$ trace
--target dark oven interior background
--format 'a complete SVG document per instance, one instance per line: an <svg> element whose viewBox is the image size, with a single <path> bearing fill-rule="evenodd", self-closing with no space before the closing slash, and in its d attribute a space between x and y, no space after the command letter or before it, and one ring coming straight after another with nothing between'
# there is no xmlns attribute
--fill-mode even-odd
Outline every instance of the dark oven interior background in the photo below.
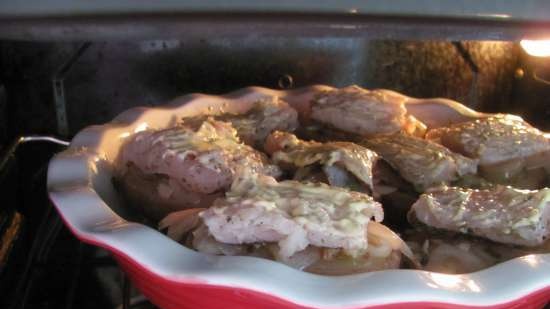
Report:
<svg viewBox="0 0 550 309"><path fill-rule="evenodd" d="M133 308L151 308L125 282L118 268L104 251L80 243L72 237L52 208L46 194L47 162L54 153L62 149L58 146L27 143L12 143L19 135L48 134L69 138L85 126L108 121L121 112L133 106L154 106L183 94L197 92L220 94L251 85L279 88L292 88L315 84L325 84L339 87L354 84L369 88L387 88L418 97L445 97L457 100L478 110L519 114L539 128L550 131L550 82L550 60L527 56L517 43L467 41L459 42L437 41L373 41L355 38L265 38L181 40L125 42L109 42L39 43L0 41L0 190L3 199L0 214L0 308L127 308L129 304L141 304Z"/></svg>
<svg viewBox="0 0 550 309"><path fill-rule="evenodd" d="M19 134L34 133L61 133L70 136L87 125L106 122L129 107L161 104L176 96L192 92L201 92L218 94L253 85L275 88L298 87L313 84L325 84L336 86L355 84L369 88L387 88L418 97L445 97L457 100L479 110L512 112L521 115L539 127L549 129L544 119L550 117L550 105L546 103L550 88L543 80L546 67L550 68L550 60L527 56L517 43L468 41L462 42L422 41L373 41L355 38L252 38L232 39L151 41L102 43L48 43L0 42L0 139L1 143Z"/></svg>

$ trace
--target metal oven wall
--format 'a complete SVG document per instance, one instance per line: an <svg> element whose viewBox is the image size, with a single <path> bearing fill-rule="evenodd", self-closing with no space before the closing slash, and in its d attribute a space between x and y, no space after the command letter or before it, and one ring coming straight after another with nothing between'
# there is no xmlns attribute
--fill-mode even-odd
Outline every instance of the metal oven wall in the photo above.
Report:
<svg viewBox="0 0 550 309"><path fill-rule="evenodd" d="M82 43L38 43L5 41L0 43L0 80L3 85L7 107L7 137L22 133L54 133L58 131L56 118L53 79L62 80L67 117L68 135L73 134L86 125L105 122L131 106L160 104L176 96L191 92L222 93L250 85L270 87L297 87L317 83L341 86L356 84L370 88L389 88L412 96L425 97L441 96L455 99L480 110L505 111L512 108L515 88L519 81L516 69L521 67L522 53L516 44L505 42L466 42L456 43L440 41L371 41L359 38L232 38L125 42L97 42L83 47ZM57 93L58 112L63 112L59 105L59 93ZM523 87L531 82L521 81Z"/></svg>

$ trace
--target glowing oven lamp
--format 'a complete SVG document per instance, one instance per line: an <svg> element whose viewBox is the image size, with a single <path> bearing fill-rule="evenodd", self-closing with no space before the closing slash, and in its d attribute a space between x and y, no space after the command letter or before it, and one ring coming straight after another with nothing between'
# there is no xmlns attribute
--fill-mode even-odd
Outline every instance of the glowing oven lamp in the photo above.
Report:
<svg viewBox="0 0 550 309"><path fill-rule="evenodd" d="M532 56L539 57L549 57L550 55L550 40L521 40L520 43L521 47L525 50L526 53Z"/></svg>

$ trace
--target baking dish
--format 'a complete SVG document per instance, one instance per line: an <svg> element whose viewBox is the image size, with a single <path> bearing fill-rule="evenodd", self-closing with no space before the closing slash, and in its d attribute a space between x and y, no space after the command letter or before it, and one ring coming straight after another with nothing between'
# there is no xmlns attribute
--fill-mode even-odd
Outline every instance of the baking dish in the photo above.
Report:
<svg viewBox="0 0 550 309"><path fill-rule="evenodd" d="M107 124L88 127L76 135L67 150L56 155L50 162L48 174L48 194L69 229L82 241L105 248L111 252L138 289L156 305L165 309L188 308L316 308L416 308L436 307L447 308L485 307L489 308L540 307L550 299L550 253L524 256L475 273L460 275L448 275L415 270L394 270L335 277L321 276L302 272L272 261L251 257L210 256L195 252L173 241L153 228L124 219L126 212L112 184L112 162L116 158L122 142L133 133L150 127L159 128L173 125L185 116L221 111L244 112L263 96L279 96L296 107L327 86L313 86L288 91L279 91L256 87L245 88L222 96L193 94L176 99L161 107L151 108L133 108L123 113ZM431 127L484 116L456 102L445 99L423 99L407 98L408 112ZM387 95L401 95L388 90Z"/></svg>

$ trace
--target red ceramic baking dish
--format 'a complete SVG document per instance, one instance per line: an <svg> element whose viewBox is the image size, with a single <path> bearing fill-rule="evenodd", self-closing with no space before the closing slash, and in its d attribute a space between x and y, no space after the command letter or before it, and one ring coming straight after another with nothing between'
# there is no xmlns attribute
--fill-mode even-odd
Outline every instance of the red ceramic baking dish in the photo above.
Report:
<svg viewBox="0 0 550 309"><path fill-rule="evenodd" d="M327 86L313 86L289 91L278 91L255 87L247 88L222 96L193 94L178 98L164 106L156 108L136 108L126 111L107 124L88 127L75 136L68 149L56 155L49 164L48 181L49 195L65 223L76 236L83 241L109 250L139 290L156 305L165 309L192 308L449 308L540 308L550 300L550 254L535 254L522 257L470 274L452 275L416 270L401 269L332 277L306 273L273 261L251 257L211 256L196 252L179 244L153 228L124 219L125 208L111 181L113 174L112 164L124 140L133 133L148 128L159 128L171 126L181 117L211 112L221 109L232 112L245 112L259 99L266 96L278 96L293 104L309 100L313 94ZM407 98L407 111L429 126L433 127L482 116L456 102L444 99L421 99Z"/></svg>

